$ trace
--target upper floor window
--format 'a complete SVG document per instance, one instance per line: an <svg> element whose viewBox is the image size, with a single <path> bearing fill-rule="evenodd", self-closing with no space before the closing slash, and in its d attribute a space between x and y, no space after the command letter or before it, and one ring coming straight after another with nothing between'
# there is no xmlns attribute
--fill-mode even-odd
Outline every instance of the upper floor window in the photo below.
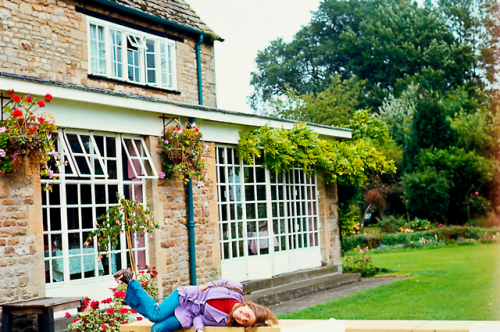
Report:
<svg viewBox="0 0 500 332"><path fill-rule="evenodd" d="M89 73L104 76L111 78L168 89L176 89L175 41L142 32L108 22L93 18L89 18L88 25L88 31Z"/></svg>

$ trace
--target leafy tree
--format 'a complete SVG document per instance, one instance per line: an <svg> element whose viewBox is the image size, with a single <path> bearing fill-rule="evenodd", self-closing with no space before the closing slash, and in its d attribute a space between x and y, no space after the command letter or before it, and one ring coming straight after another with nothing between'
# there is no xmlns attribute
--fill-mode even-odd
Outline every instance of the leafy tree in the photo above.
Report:
<svg viewBox="0 0 500 332"><path fill-rule="evenodd" d="M436 10L418 7L416 3L408 0L324 0L310 23L301 29L290 43L286 43L279 39L257 55L257 69L252 75L252 81L255 91L250 98L253 108L258 109L259 103L271 101L273 97L284 96L289 89L301 95L318 93L324 90L333 75L340 75L344 81L354 77L365 80L363 99L360 103L361 109L367 106L376 108L382 105L382 101L391 93L399 95L411 81L434 91L446 91L453 87L461 85L469 79L474 56L470 47L458 43Z"/></svg>
<svg viewBox="0 0 500 332"><path fill-rule="evenodd" d="M436 171L441 176L449 182L448 197L449 195L449 207L445 214L447 218L455 224L461 224L467 221L467 207L465 203L466 196L475 192L481 192L485 189L487 184L492 180L495 167L494 162L479 155L474 152L455 147L441 150L437 149L430 149L422 151L419 156L419 162L418 171L423 173L431 169ZM422 195L419 199L425 199ZM418 217L426 217L420 215Z"/></svg>
<svg viewBox="0 0 500 332"><path fill-rule="evenodd" d="M406 189L406 193L405 197L408 201L409 211L411 215L432 220L439 220L447 223L447 215L449 208L450 197L449 196L449 191L452 186L448 179L434 169L429 168L418 172L406 174L403 180L404 185Z"/></svg>
<svg viewBox="0 0 500 332"><path fill-rule="evenodd" d="M359 105L359 101L363 92L363 82L354 77L342 82L340 75L334 75L331 82L323 91L316 94L311 93L300 95L296 92L292 90L288 90L285 98L280 98L270 103L274 109L269 114L282 118L290 119L319 124L338 126L344 126L348 124L354 113Z"/></svg>
<svg viewBox="0 0 500 332"><path fill-rule="evenodd" d="M418 98L418 85L410 84L406 90L397 98L392 94L387 98L384 101L382 105L379 109L379 117L388 124L391 135L399 146L403 146L406 142L409 136Z"/></svg>
<svg viewBox="0 0 500 332"><path fill-rule="evenodd" d="M498 2L494 0L437 0L437 8L455 36L460 44L470 47L474 56L473 69L469 74L471 78L475 78L480 77L481 70L485 72L484 78L490 83L496 82L495 74L498 72L498 56L494 56L498 49L498 45L500 34L500 18L498 15L500 8Z"/></svg>
<svg viewBox="0 0 500 332"><path fill-rule="evenodd" d="M456 144L456 133L451 127L450 123L447 119L444 109L438 98L428 94L420 99L416 106L416 111L414 119L412 123L411 129L408 141L403 150L403 162L406 173L412 172L419 162L417 157L421 150L429 148L445 149Z"/></svg>

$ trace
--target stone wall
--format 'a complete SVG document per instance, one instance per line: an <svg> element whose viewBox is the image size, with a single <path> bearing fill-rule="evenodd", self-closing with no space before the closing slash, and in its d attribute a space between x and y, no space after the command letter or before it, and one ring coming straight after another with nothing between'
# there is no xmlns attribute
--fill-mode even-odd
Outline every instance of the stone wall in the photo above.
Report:
<svg viewBox="0 0 500 332"><path fill-rule="evenodd" d="M45 296L45 289L42 215L40 178L37 170L26 169L11 175L0 176L0 304L8 302L23 300Z"/></svg>
<svg viewBox="0 0 500 332"><path fill-rule="evenodd" d="M335 183L326 185L324 180L319 179L318 187L319 193L318 201L319 209L319 216L321 223L321 244L322 260L323 264L341 266L341 254L338 221L338 205L337 187Z"/></svg>
<svg viewBox="0 0 500 332"><path fill-rule="evenodd" d="M152 25L150 29L184 38L184 42L177 41L177 60L178 94L162 90L102 79L88 78L87 16L75 11L75 6L84 7L85 2L66 0L0 0L0 72L22 75L91 87L194 104L198 104L198 86L196 56L194 49L196 43L195 36L182 34L178 31L165 31L163 27ZM215 71L213 41L205 41L201 47L204 105L216 108ZM111 17L146 27L150 23L113 13ZM110 13L88 4L87 9L106 15Z"/></svg>
<svg viewBox="0 0 500 332"><path fill-rule="evenodd" d="M179 286L190 284L188 233L186 225L187 220L186 187L182 181L178 179L167 180L163 179L153 180L148 188L148 201L152 202L152 209L161 228L155 232L154 240L150 242L150 263L158 268L159 275L159 297L162 298L167 296ZM193 188L193 201L195 228L196 262L197 283L202 284L220 278L220 256L218 224L215 154L215 143L210 143L209 148L203 157L207 165L205 187L198 188L195 180ZM159 152L158 149L151 155L159 170ZM152 138L149 142L150 146L155 146Z"/></svg>

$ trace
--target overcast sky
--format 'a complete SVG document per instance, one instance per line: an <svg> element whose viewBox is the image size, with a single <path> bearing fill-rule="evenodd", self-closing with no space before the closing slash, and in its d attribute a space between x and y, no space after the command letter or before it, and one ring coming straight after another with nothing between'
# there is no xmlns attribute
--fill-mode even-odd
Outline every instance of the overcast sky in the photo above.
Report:
<svg viewBox="0 0 500 332"><path fill-rule="evenodd" d="M250 73L255 70L255 59L258 51L267 47L271 41L281 37L286 41L290 41L303 25L307 24L311 18L311 11L316 11L321 0L252 0L248 1L226 0L185 0L197 13L207 25L225 40L224 42L215 42L215 57L217 92L217 108L222 109L243 112L252 112L246 99L252 92L250 85Z"/></svg>

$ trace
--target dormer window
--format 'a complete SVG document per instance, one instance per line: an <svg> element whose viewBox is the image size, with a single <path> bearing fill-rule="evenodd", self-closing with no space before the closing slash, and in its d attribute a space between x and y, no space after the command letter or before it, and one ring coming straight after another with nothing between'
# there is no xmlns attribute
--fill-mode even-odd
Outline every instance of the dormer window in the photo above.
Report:
<svg viewBox="0 0 500 332"><path fill-rule="evenodd" d="M94 18L89 18L88 25L89 73L94 75L167 89L175 90L177 87L175 67L175 41L132 29Z"/></svg>

